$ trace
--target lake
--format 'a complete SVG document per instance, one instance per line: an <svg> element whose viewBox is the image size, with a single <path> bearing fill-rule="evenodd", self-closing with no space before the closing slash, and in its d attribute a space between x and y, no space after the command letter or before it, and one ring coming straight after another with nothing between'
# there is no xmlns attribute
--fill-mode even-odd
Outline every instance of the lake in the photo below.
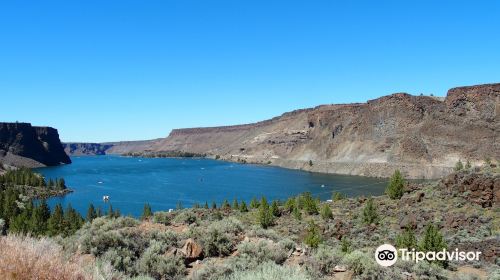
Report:
<svg viewBox="0 0 500 280"><path fill-rule="evenodd" d="M83 156L81 157L72 157L73 164L36 169L47 178L63 177L68 187L75 191L63 197L51 198L48 203L53 206L57 203L70 204L84 216L90 202L106 211L109 203L125 215L140 216L145 202L149 203L154 211L165 210L176 207L178 201L185 207L189 207L196 203L204 204L206 200L210 205L213 200L219 205L225 198L231 203L234 198L248 202L254 197L260 198L263 194L268 200L283 199L308 191L324 200L330 199L333 191L339 191L349 196L372 195L379 195L383 193L388 179L316 173L285 169L277 167L226 162L208 159L180 158L137 158L114 156ZM109 195L110 199L107 204L101 199L105 195Z"/></svg>

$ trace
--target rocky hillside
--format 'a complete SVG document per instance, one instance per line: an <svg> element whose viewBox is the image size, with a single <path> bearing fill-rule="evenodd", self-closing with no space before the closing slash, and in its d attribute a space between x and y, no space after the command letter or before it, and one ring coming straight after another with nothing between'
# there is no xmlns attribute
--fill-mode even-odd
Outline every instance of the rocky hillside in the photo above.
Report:
<svg viewBox="0 0 500 280"><path fill-rule="evenodd" d="M294 111L272 119L253 124L219 127L179 129L173 130L167 138L147 141L115 143L105 153L159 153L167 151L178 151L197 154L206 154L217 159L250 163L268 164L290 168L320 172L389 177L396 168L402 170L407 178L437 178L449 173L458 160L469 161L476 166L487 158L496 159L500 158L500 125L498 113L500 109L500 83L474 86L449 89L446 99L427 96L414 96L404 93L397 93L363 103L339 105L325 105L314 108Z"/></svg>
<svg viewBox="0 0 500 280"><path fill-rule="evenodd" d="M13 166L32 167L36 167L51 166L61 164L67 164L71 163L70 158L65 153L59 138L58 131L50 127L34 127L27 123L0 123L0 164L4 164Z"/></svg>
<svg viewBox="0 0 500 280"><path fill-rule="evenodd" d="M173 130L167 138L156 142L151 146L152 151L181 150L187 152L206 153L225 160L253 163L262 163L321 172L376 176L388 176L398 167L410 178L436 178L448 173L459 159L478 164L486 158L500 158L500 126L498 113L500 109L500 83L450 89L445 100L428 96L414 96L404 93L398 93L372 100L366 103L343 105L325 105L310 109L294 111L273 119L253 124L223 127L185 129Z"/></svg>

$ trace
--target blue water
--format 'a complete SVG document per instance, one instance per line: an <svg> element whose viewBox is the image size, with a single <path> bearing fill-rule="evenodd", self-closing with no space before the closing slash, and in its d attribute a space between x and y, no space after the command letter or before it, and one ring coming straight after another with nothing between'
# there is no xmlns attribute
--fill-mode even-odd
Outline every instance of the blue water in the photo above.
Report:
<svg viewBox="0 0 500 280"><path fill-rule="evenodd" d="M154 211L165 210L175 207L179 201L185 208L195 204L216 201L218 205L226 198L231 202L235 198L249 202L254 197L265 195L268 199L284 199L308 191L324 200L330 199L332 191L339 191L349 196L367 195L378 195L383 193L387 180L363 177L313 173L275 167L232 163L207 159L151 158L136 158L113 156L88 156L84 157L72 157L73 164L37 169L47 178L63 177L68 187L75 191L63 197L49 199L49 205L53 206L57 203L70 204L84 215L90 202L106 211L109 206L101 199L105 195L110 195L110 202L114 209L120 209L121 214L139 216L142 212L144 203L149 203Z"/></svg>

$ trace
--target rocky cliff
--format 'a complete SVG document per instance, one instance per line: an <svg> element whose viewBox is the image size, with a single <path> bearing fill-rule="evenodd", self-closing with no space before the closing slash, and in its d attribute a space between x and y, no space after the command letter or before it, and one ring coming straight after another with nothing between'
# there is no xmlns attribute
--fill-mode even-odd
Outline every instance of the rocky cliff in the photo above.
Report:
<svg viewBox="0 0 500 280"><path fill-rule="evenodd" d="M325 105L310 109L294 111L273 119L253 124L223 127L182 129L173 130L169 136L152 144L150 149L154 151L180 150L185 152L204 153L226 160L254 163L262 163L291 168L322 172L387 177L396 169L400 169L410 178L436 178L450 172L458 160L469 160L474 164L478 164L486 158L500 159L500 124L498 114L500 110L500 83L450 89L445 99L428 96L414 96L404 93L398 93L372 100L366 103L343 105Z"/></svg>
<svg viewBox="0 0 500 280"><path fill-rule="evenodd" d="M50 127L34 127L27 123L0 123L0 163L15 166L34 167L51 166L61 164L67 164L71 163L70 158L65 153L59 138L58 131Z"/></svg>
<svg viewBox="0 0 500 280"><path fill-rule="evenodd" d="M449 89L446 99L429 96L415 96L405 93L397 93L363 103L336 105L325 105L314 108L293 111L272 119L252 124L205 128L174 129L167 138L148 141L115 143L105 153L123 153L175 151L198 154L205 154L223 160L274 165L289 168L330 173L388 177L397 169L402 170L408 178L437 178L449 173L458 160L469 160L473 164L480 164L485 158L500 159L500 125L498 113L500 112L500 83Z"/></svg>

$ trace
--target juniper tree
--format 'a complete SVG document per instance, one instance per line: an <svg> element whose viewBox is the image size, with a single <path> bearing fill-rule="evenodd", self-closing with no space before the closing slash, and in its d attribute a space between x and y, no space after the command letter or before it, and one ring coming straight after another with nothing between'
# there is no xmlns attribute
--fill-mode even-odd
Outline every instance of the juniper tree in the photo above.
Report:
<svg viewBox="0 0 500 280"><path fill-rule="evenodd" d="M405 181L400 171L396 170L391 177L390 181L385 191L388 196L392 199L400 199L403 195L404 193L404 189Z"/></svg>
<svg viewBox="0 0 500 280"><path fill-rule="evenodd" d="M339 192L333 192L332 197L332 201L339 201L345 198L345 195Z"/></svg>
<svg viewBox="0 0 500 280"><path fill-rule="evenodd" d="M235 198L233 201L232 207L234 210L238 210L239 208L239 204L237 199Z"/></svg>
<svg viewBox="0 0 500 280"><path fill-rule="evenodd" d="M206 200L204 207L204 209L209 209L208 203Z"/></svg>
<svg viewBox="0 0 500 280"><path fill-rule="evenodd" d="M417 240L413 231L411 228L406 228L402 233L396 236L396 247L401 248L406 248L410 250L416 248L417 246Z"/></svg>
<svg viewBox="0 0 500 280"><path fill-rule="evenodd" d="M455 165L454 170L457 171L463 170L464 167L462 162L460 159Z"/></svg>
<svg viewBox="0 0 500 280"><path fill-rule="evenodd" d="M366 224L378 223L378 215L376 206L374 205L374 201L372 197L370 197L365 204L365 206L362 213L363 221Z"/></svg>
<svg viewBox="0 0 500 280"><path fill-rule="evenodd" d="M251 201L250 202L250 208L255 209L259 207L259 203L257 199L258 198L253 197Z"/></svg>
<svg viewBox="0 0 500 280"><path fill-rule="evenodd" d="M302 219L302 215L300 209L298 207L294 207L292 211L293 215L297 220L301 220Z"/></svg>
<svg viewBox="0 0 500 280"><path fill-rule="evenodd" d="M309 247L313 248L317 248L322 241L318 226L312 221L310 221L307 230L307 235L305 236L304 243L308 245Z"/></svg>
<svg viewBox="0 0 500 280"><path fill-rule="evenodd" d="M248 212L248 209L245 201L242 201L240 204L240 212Z"/></svg>
<svg viewBox="0 0 500 280"><path fill-rule="evenodd" d="M226 210L230 209L231 207L227 199L226 198L223 202L221 207Z"/></svg>
<svg viewBox="0 0 500 280"><path fill-rule="evenodd" d="M279 209L278 202L275 200L274 199L271 205L271 212L273 216L278 217L282 214L281 213Z"/></svg>
<svg viewBox="0 0 500 280"><path fill-rule="evenodd" d="M321 209L321 211L320 213L322 218L326 220L332 219L333 218L333 214L331 208L326 204L324 204Z"/></svg>
<svg viewBox="0 0 500 280"><path fill-rule="evenodd" d="M57 204L54 208L54 209L48 221L48 234L51 236L55 236L60 234L63 233L64 229L66 226L64 218L64 212L62 207L61 204Z"/></svg>
<svg viewBox="0 0 500 280"><path fill-rule="evenodd" d="M217 209L217 205L215 201L213 201L211 207L213 209Z"/></svg>
<svg viewBox="0 0 500 280"><path fill-rule="evenodd" d="M272 225L273 221L273 216L271 210L267 201L265 197L262 197L258 213L258 220L261 227L265 229Z"/></svg>
<svg viewBox="0 0 500 280"><path fill-rule="evenodd" d="M150 218L153 214L151 207L148 203L145 203L144 207L143 208L143 212L141 218L143 220Z"/></svg>

